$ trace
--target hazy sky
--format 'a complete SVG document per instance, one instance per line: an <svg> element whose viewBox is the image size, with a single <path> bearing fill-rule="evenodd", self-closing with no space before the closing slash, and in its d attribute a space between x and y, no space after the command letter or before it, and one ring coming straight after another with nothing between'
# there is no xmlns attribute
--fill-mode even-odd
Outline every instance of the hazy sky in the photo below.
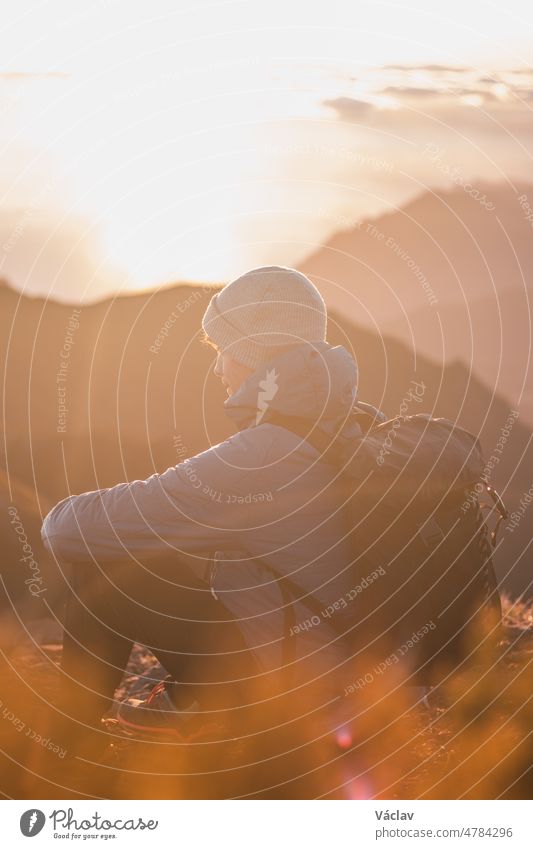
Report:
<svg viewBox="0 0 533 849"><path fill-rule="evenodd" d="M426 187L450 185L449 171L473 180L521 180L531 176L533 81L531 62L533 11L530 2L387 2L258 0L185 3L51 0L16 4L3 11L0 40L0 275L24 290L70 299L92 299L115 289L160 285L178 279L224 280L262 262L296 262L334 230L401 203Z"/></svg>

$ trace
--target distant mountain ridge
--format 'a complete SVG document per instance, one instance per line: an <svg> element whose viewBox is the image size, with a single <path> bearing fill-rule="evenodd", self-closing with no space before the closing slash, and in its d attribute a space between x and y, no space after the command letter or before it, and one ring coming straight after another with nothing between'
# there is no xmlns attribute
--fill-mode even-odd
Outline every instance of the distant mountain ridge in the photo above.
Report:
<svg viewBox="0 0 533 849"><path fill-rule="evenodd" d="M444 366L455 358L463 361L485 384L507 399L510 406L519 406L523 417L533 424L533 382L531 378L531 304L533 300L533 227L522 198L529 198L533 207L533 184L512 187L502 184L482 184L475 187L489 198L495 209L487 209L458 186L448 191L425 192L401 208L359 223L357 227L338 232L299 266L317 283L331 309L348 317L356 324L401 340L413 350Z"/></svg>

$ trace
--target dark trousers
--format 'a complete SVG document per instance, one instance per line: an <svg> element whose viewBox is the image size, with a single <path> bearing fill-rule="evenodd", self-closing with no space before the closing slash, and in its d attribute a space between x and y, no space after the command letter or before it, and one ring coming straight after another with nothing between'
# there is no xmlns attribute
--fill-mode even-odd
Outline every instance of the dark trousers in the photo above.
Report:
<svg viewBox="0 0 533 849"><path fill-rule="evenodd" d="M257 673L257 667L237 625L226 609L213 595L208 587L174 556L138 563L133 560L109 564L69 564L69 593L65 614L60 705L66 715L94 726L111 706L114 693L121 680L135 641L149 648L172 677L182 685L178 688L183 706L197 697L207 709L218 709L241 703L248 679Z"/></svg>

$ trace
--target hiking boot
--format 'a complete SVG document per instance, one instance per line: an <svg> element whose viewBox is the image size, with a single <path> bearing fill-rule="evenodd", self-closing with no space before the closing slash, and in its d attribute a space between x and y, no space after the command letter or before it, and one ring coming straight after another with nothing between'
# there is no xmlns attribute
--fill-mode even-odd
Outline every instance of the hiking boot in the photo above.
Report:
<svg viewBox="0 0 533 849"><path fill-rule="evenodd" d="M200 704L195 699L185 708L177 707L176 702L176 691L179 685L169 677L156 685L145 700L133 698L128 699L119 706L117 714L117 720L122 729L156 738L165 737L186 739L198 726Z"/></svg>

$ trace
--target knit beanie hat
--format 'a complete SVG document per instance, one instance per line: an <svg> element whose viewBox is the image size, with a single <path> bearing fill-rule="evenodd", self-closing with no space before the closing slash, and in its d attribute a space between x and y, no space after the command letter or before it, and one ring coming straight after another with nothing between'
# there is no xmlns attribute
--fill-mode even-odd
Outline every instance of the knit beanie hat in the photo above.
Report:
<svg viewBox="0 0 533 849"><path fill-rule="evenodd" d="M248 272L227 285L211 299L202 321L203 330L222 352L226 352L243 365L253 369L275 357L292 345L304 342L322 342L326 340L327 315L325 302L315 285L302 273L294 269L277 266L265 266Z"/></svg>

